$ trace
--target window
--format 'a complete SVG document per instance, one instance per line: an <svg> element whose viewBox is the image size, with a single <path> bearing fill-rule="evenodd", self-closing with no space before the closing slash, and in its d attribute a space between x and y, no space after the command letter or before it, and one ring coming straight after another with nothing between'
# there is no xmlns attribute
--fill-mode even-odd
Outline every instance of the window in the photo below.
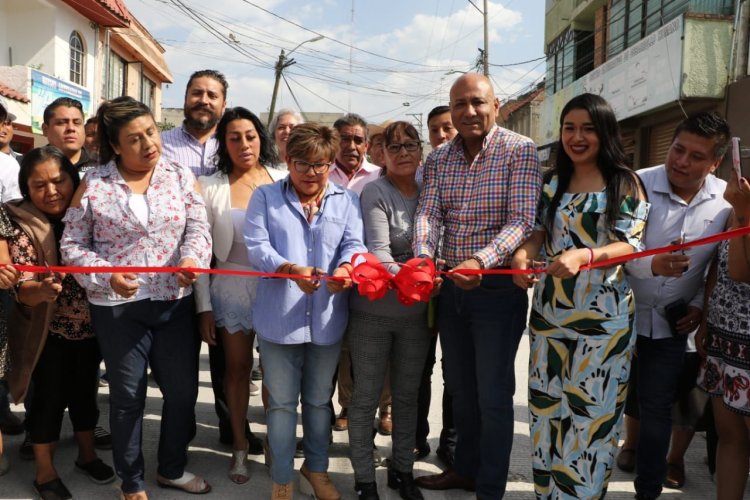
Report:
<svg viewBox="0 0 750 500"><path fill-rule="evenodd" d="M106 99L112 99L124 95L125 86L126 66L125 60L112 51L110 50L106 86Z"/></svg>
<svg viewBox="0 0 750 500"><path fill-rule="evenodd" d="M84 58L85 54L83 42L81 35L77 32L73 31L70 36L69 40L70 54L70 81L80 85L84 85Z"/></svg>
<svg viewBox="0 0 750 500"><path fill-rule="evenodd" d="M691 8L691 3L694 3L692 10L696 9L704 13L721 14L731 14L731 0L704 0L699 5L687 0L612 0L608 24L608 39L607 52L608 58L613 57L655 31L664 25Z"/></svg>
<svg viewBox="0 0 750 500"><path fill-rule="evenodd" d="M152 111L155 105L154 98L154 92L155 84L149 78L142 74L141 76L140 97L140 101L147 105Z"/></svg>
<svg viewBox="0 0 750 500"><path fill-rule="evenodd" d="M547 51L547 68L546 91L552 94L564 88L593 69L593 33L587 31L569 30L549 44Z"/></svg>

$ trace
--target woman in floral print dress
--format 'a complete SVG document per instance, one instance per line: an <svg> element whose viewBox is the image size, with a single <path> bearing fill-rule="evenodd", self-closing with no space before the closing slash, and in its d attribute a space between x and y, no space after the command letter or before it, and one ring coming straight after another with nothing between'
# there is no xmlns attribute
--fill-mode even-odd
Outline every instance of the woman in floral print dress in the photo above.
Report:
<svg viewBox="0 0 750 500"><path fill-rule="evenodd" d="M514 275L515 284L525 288L536 284L530 321L531 354L529 372L529 402L533 474L537 498L601 498L606 491L617 443L617 432L625 398L634 338L634 300L621 265L584 271L579 269L590 263L631 253L639 248L648 210L644 192L635 174L629 169L619 138L619 130L613 110L602 98L588 93L570 100L561 114L560 148L556 167L546 176L537 216L537 226L531 237L515 254L512 267L526 270L533 259L547 261L546 273L537 278L533 275Z"/></svg>

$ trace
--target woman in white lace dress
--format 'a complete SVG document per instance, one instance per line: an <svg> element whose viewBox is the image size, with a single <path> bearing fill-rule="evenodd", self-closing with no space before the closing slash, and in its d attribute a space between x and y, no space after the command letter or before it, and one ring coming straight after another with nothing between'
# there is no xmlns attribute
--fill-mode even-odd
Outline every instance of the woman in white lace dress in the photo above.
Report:
<svg viewBox="0 0 750 500"><path fill-rule="evenodd" d="M287 173L268 167L274 162L275 156L267 131L255 114L240 106L226 111L217 128L218 149L217 154L217 173L200 177L199 181L206 204L208 219L212 232L213 250L217 269L251 270L242 233L248 203L256 188L285 177ZM245 432L245 424L249 395L250 372L252 368L252 347L254 338L252 310L258 279L244 276L220 275L202 275L196 288L197 310L200 316L200 330L204 341L211 345L222 344L226 355L225 390L233 434L233 454L229 472L230 479L237 484L244 484L249 478L245 460L248 450L248 443Z"/></svg>

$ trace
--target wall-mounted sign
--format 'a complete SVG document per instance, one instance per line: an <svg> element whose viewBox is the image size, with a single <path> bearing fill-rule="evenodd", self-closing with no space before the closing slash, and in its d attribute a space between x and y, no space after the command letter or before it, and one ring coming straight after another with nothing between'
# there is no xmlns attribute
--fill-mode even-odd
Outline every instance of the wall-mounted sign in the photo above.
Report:
<svg viewBox="0 0 750 500"><path fill-rule="evenodd" d="M540 134L545 144L557 140L559 129L559 114L566 103L573 97L585 92L593 93L604 97L614 109L619 120L643 113L679 99L682 79L682 50L683 16L679 16L657 30L552 96L545 99L541 107Z"/></svg>
<svg viewBox="0 0 750 500"><path fill-rule="evenodd" d="M43 114L46 107L57 98L62 97L69 97L81 101L85 115L89 115L91 108L91 94L86 88L54 77L37 70L31 69L31 124L33 132L38 134L42 133Z"/></svg>

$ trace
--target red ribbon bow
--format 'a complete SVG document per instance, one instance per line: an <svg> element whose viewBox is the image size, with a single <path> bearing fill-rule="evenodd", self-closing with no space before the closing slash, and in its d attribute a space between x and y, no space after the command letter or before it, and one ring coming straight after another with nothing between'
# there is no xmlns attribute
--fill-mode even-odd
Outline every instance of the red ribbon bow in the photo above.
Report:
<svg viewBox="0 0 750 500"><path fill-rule="evenodd" d="M363 261L355 265L351 273L351 278L354 283L357 284L360 295L366 296L371 301L379 299L383 297L391 286L390 284L393 276L375 256L369 253L363 254L356 254L351 258L352 265L362 257Z"/></svg>
<svg viewBox="0 0 750 500"><path fill-rule="evenodd" d="M351 274L352 281L357 285L360 295L365 296L372 301L384 297L388 290L394 288L397 292L397 298L403 305L411 305L418 301L428 302L434 285L435 273L435 265L431 260L422 258L414 258L401 265L399 272L394 277L372 253L355 254L351 260L353 264L359 261L354 267Z"/></svg>
<svg viewBox="0 0 750 500"><path fill-rule="evenodd" d="M422 258L412 258L402 265L402 267L393 279L393 285L397 292L398 300L405 305L411 305L418 301L425 302L429 302L431 293L434 287L435 272L436 270L433 260Z"/></svg>

